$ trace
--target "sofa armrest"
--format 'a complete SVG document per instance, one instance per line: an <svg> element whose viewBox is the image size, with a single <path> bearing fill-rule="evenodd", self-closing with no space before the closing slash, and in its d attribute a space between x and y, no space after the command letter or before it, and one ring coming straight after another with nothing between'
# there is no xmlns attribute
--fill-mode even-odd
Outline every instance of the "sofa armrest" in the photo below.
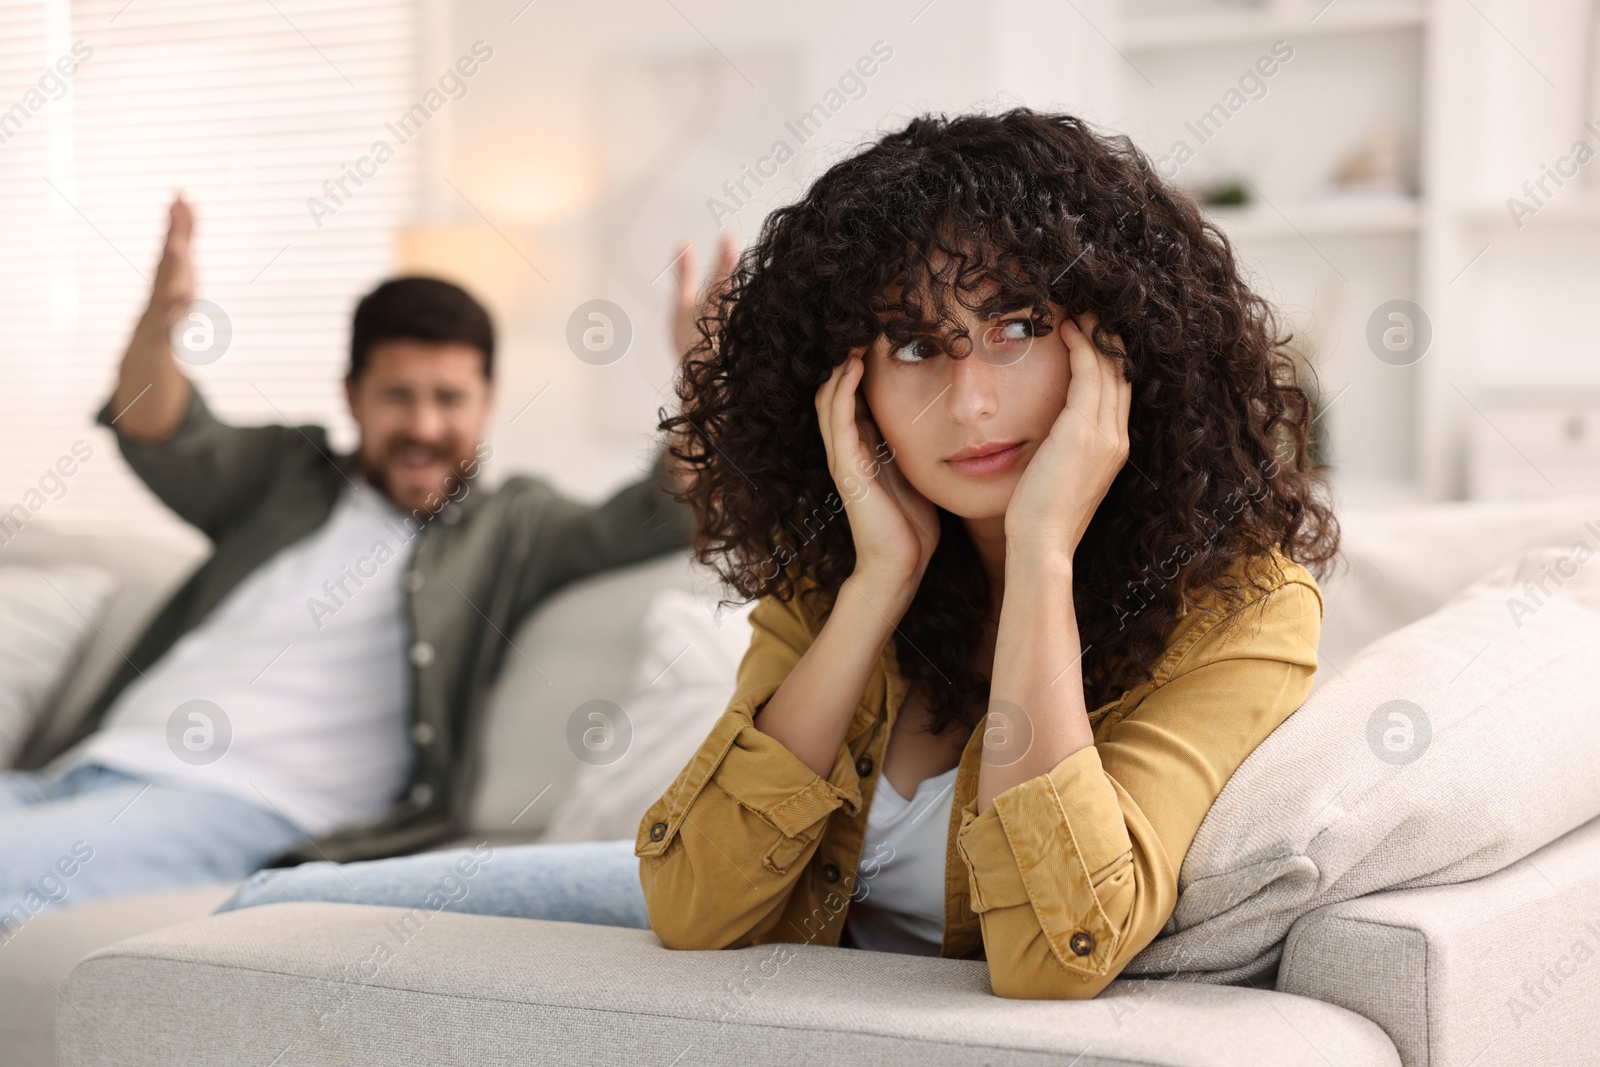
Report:
<svg viewBox="0 0 1600 1067"><path fill-rule="evenodd" d="M1591 1062L1600 1032L1600 864L1600 819L1593 820L1493 875L1462 883L1377 893L1313 911L1298 920L1287 935L1277 989L1340 1005L1377 1022L1396 1044L1406 1067L1480 1067Z"/></svg>
<svg viewBox="0 0 1600 1067"><path fill-rule="evenodd" d="M58 1036L61 1067L152 1067L174 1063L365 1067L456 1062L483 1064L710 1064L880 1063L1029 1065L1223 1067L1254 1063L1399 1067L1394 1047L1374 1024L1339 1008L1268 990L1156 981L1119 981L1091 1002L1004 1000L991 994L986 964L810 945L767 945L727 951L669 951L647 930L340 904L294 903L241 909L122 942L80 961L63 988Z"/></svg>

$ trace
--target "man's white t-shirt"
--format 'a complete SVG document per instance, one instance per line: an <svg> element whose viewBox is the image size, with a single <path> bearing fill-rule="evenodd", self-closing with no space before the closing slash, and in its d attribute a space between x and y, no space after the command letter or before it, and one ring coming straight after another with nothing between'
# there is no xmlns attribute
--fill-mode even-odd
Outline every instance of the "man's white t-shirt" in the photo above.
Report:
<svg viewBox="0 0 1600 1067"><path fill-rule="evenodd" d="M92 760L158 782L221 791L276 810L312 837L378 817L390 808L409 775L411 754L406 731L411 679L406 653L409 631L403 585L418 526L359 475L322 527L278 552L230 592L205 618L117 697L99 730L65 757L68 766Z"/></svg>

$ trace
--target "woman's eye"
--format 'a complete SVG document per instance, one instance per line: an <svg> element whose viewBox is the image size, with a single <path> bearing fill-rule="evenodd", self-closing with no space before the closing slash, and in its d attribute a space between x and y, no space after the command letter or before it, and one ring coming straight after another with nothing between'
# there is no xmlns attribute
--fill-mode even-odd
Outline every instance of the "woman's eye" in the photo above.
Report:
<svg viewBox="0 0 1600 1067"><path fill-rule="evenodd" d="M991 336L994 341L1002 343L1031 340L1036 334L1036 325L1031 319L1023 318L1003 321L991 329Z"/></svg>
<svg viewBox="0 0 1600 1067"><path fill-rule="evenodd" d="M925 339L918 339L890 350L890 357L893 361L903 363L919 363L935 355L935 346Z"/></svg>

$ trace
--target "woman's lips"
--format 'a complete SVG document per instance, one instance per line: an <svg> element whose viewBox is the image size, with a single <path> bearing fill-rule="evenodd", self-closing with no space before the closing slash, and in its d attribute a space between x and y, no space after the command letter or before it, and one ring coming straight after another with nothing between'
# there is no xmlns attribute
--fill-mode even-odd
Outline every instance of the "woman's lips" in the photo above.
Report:
<svg viewBox="0 0 1600 1067"><path fill-rule="evenodd" d="M993 474L1009 468L1020 458L1024 442L1007 443L999 442L960 450L945 462L958 473L969 476L983 476Z"/></svg>

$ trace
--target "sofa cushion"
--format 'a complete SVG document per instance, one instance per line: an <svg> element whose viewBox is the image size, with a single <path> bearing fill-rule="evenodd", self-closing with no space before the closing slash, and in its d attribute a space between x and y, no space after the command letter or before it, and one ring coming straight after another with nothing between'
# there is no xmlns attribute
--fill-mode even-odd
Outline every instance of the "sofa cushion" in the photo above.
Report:
<svg viewBox="0 0 1600 1067"><path fill-rule="evenodd" d="M104 569L74 563L54 566L0 566L0 767L12 766L41 716L49 710L70 669L101 619L117 582L112 574Z"/></svg>
<svg viewBox="0 0 1600 1067"><path fill-rule="evenodd" d="M628 694L640 648L639 622L652 598L663 588L695 589L702 580L686 555L674 554L588 578L553 595L515 631L493 692L476 749L479 768L467 831L473 834L530 840L543 833L582 762L565 741L569 720L589 700L622 701Z"/></svg>
<svg viewBox="0 0 1600 1067"><path fill-rule="evenodd" d="M131 536L125 532L99 533L54 525L44 520L31 521L5 547L6 563L52 566L69 562L108 570L116 577L116 588L92 638L86 642L70 673L71 678L58 695L30 748L69 736L79 719L123 661L123 651L132 649L148 624L168 598L209 553L207 540L195 532L172 538Z"/></svg>
<svg viewBox="0 0 1600 1067"><path fill-rule="evenodd" d="M403 910L340 904L282 904L243 909L120 943L81 962L64 987L59 1037L62 1067L153 1067L177 1062L239 1067L470 1062L482 1065L740 1064L874 1064L1222 1067L1257 1064L1357 1067L1400 1063L1393 1046L1373 1023L1341 1008L1275 991L1162 982L1115 982L1094 1001L1013 1001L992 996L984 963L809 945L773 945L705 952L667 950L646 930L443 913L402 927Z"/></svg>
<svg viewBox="0 0 1600 1067"><path fill-rule="evenodd" d="M630 694L618 705L593 704L581 735L568 737L569 747L578 740L581 764L541 841L633 840L644 814L688 763L734 695L738 667L753 635L748 619L753 603L717 612L707 598L682 589L668 588L656 594L642 620L643 641ZM591 736L597 744L582 747Z"/></svg>
<svg viewBox="0 0 1600 1067"><path fill-rule="evenodd" d="M1586 545L1531 550L1470 586L1439 611L1378 641L1352 659L1256 749L1228 781L1200 828L1181 868L1178 905L1163 934L1130 963L1129 972L1232 982L1269 972L1293 921L1316 908L1387 889L1454 883L1490 875L1600 814L1600 701L1595 688L1595 657L1600 645L1600 535L1590 534ZM1552 595L1530 595L1525 583L1541 581Z"/></svg>

